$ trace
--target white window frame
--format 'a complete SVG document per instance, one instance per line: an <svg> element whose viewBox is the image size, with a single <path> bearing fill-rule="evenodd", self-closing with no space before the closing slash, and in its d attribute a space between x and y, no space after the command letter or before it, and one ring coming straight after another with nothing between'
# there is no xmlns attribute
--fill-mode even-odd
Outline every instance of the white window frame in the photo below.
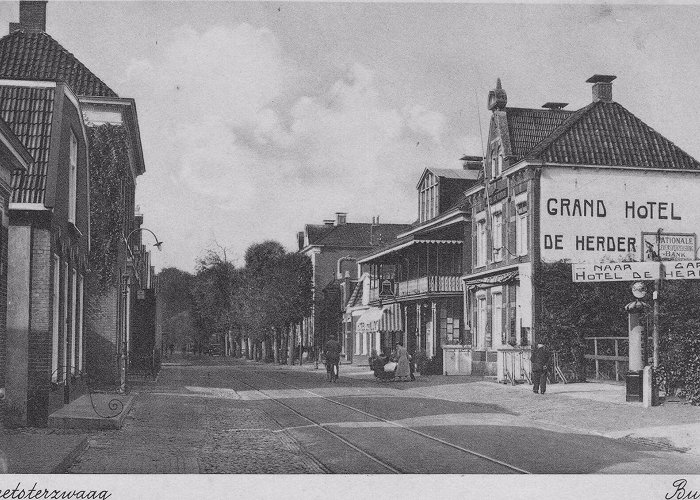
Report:
<svg viewBox="0 0 700 500"><path fill-rule="evenodd" d="M486 338L487 318L488 310L486 293L482 291L475 295L476 315L476 336L475 343L477 349L482 350L486 348Z"/></svg>
<svg viewBox="0 0 700 500"><path fill-rule="evenodd" d="M74 267L71 271L71 327L70 334L71 338L70 363L71 375L73 375L76 367L76 330L77 298L77 273Z"/></svg>
<svg viewBox="0 0 700 500"><path fill-rule="evenodd" d="M502 337L503 335L503 291L501 287L496 287L491 290L491 347L496 346L503 345Z"/></svg>
<svg viewBox="0 0 700 500"><path fill-rule="evenodd" d="M486 265L487 261L487 239L486 222L485 213L477 214L476 221L476 246L475 250L476 256L475 263L475 267L481 267Z"/></svg>
<svg viewBox="0 0 700 500"><path fill-rule="evenodd" d="M503 213L500 208L492 213L492 246L493 262L499 262L503 260Z"/></svg>
<svg viewBox="0 0 700 500"><path fill-rule="evenodd" d="M82 373L84 365L83 338L84 307L84 279L81 273L78 277L78 302L79 312L77 329L78 335L77 334L78 348L78 370Z"/></svg>
<svg viewBox="0 0 700 500"><path fill-rule="evenodd" d="M63 365L61 381L65 381L67 377L68 369L68 299L69 288L68 283L68 262L64 260L62 263L63 287L63 292L62 296L63 300L62 306L63 314L63 337L62 341L63 347L63 353L62 359Z"/></svg>
<svg viewBox="0 0 700 500"><path fill-rule="evenodd" d="M526 203L521 203L516 206L516 250L517 256L524 256L528 254L528 215L527 206L522 213L517 213L520 209L517 207L522 207Z"/></svg>
<svg viewBox="0 0 700 500"><path fill-rule="evenodd" d="M74 133L71 130L70 139L69 168L69 186L68 209L68 220L75 225L76 221L77 197L77 174L78 148L77 139Z"/></svg>
<svg viewBox="0 0 700 500"><path fill-rule="evenodd" d="M51 378L51 382L58 382L59 341L60 319L60 271L61 265L59 255L53 254L53 275L52 298L53 302L52 307L52 339Z"/></svg>

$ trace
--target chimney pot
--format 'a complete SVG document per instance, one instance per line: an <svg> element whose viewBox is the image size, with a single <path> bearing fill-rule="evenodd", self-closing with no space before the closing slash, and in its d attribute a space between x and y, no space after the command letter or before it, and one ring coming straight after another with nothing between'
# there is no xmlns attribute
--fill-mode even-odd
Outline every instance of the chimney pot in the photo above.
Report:
<svg viewBox="0 0 700 500"><path fill-rule="evenodd" d="M612 81L616 79L616 76L612 75L603 75L595 74L585 82L593 84L592 89L592 94L593 102L597 102L601 101L606 102L612 102Z"/></svg>
<svg viewBox="0 0 700 500"><path fill-rule="evenodd" d="M339 212L335 212L335 216L336 214L335 225L339 226L341 225L345 225L347 220L347 213Z"/></svg>

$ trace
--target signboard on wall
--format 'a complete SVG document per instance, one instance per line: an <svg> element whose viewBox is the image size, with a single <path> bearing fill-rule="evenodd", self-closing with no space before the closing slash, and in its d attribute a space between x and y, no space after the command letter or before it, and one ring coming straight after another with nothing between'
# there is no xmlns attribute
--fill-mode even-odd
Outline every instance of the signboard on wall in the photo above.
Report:
<svg viewBox="0 0 700 500"><path fill-rule="evenodd" d="M586 263L572 264L572 282L600 282L657 280L660 276L665 280L677 280L700 279L700 260L682 260L678 261L648 262L603 263L597 264Z"/></svg>
<svg viewBox="0 0 700 500"><path fill-rule="evenodd" d="M542 169L540 199L540 255L543 262L601 263L650 260L645 253L650 247L645 243L653 243L653 250L665 254L674 260L695 260L695 236L700 228L700 205L696 201L700 196L700 172L691 171L683 172L632 170L628 169L548 167ZM661 249L656 248L656 234L659 228L667 237L662 239Z"/></svg>
<svg viewBox="0 0 700 500"><path fill-rule="evenodd" d="M658 235L655 233L642 233L642 243L644 251L642 253L642 260L662 260L666 261L671 260L695 260L696 244L696 234L670 234L662 233Z"/></svg>

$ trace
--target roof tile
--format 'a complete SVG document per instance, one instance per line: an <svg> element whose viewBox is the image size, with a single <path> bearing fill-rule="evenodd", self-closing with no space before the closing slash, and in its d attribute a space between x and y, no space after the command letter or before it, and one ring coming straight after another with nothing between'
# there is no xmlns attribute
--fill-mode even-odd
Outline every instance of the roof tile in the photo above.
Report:
<svg viewBox="0 0 700 500"><path fill-rule="evenodd" d="M28 171L17 170L13 172L11 181L12 193L11 201L15 203L43 203L46 183L52 124L55 92L55 88L37 88L10 86L0 86L0 116L6 123L35 160L29 167Z"/></svg>

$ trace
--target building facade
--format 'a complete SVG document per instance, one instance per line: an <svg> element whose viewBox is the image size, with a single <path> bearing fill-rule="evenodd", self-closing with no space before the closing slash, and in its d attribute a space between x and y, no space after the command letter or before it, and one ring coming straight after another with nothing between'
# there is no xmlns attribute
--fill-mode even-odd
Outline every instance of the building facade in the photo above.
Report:
<svg viewBox="0 0 700 500"><path fill-rule="evenodd" d="M465 332L463 317L463 298L461 278L465 265L464 261L471 253L464 251L464 242L471 240L471 228L469 224L469 206L463 193L476 182L480 174L481 158L464 157L464 169L425 169L417 184L418 204L418 220L410 229L398 235L396 239L360 258L358 262L368 273L368 303L370 307L355 323L356 355L393 350L396 341L401 341L410 352L421 352L437 364L442 363L442 346L463 344Z"/></svg>
<svg viewBox="0 0 700 500"><path fill-rule="evenodd" d="M67 84L46 81L0 80L0 114L34 159L26 171L13 171L8 242L8 273L7 364L6 388L8 400L23 411L26 423L45 426L49 413L72 400L83 391L84 343L83 321L85 280L90 244L89 183L89 166L87 137L77 97Z"/></svg>
<svg viewBox="0 0 700 500"><path fill-rule="evenodd" d="M86 345L86 369L93 379L105 385L112 385L120 381L120 364L130 324L131 287L135 280L133 268L128 265L129 252L124 237L134 228L135 196L136 178L145 171L134 99L121 98L73 55L46 32L47 1L22 1L20 5L19 22L10 24L10 34L0 39L0 78L8 80L50 82L66 85L76 98L93 156L90 175L90 222L99 260L109 257L109 262L92 263L89 267L100 271L85 275L85 337L90 340ZM105 170L109 172L109 181L119 186L117 200L110 200L114 207L111 211L99 205L105 201L105 195L100 189ZM114 226L120 226L122 236L114 238ZM119 166L108 164L115 157L119 158ZM108 143L114 151L104 152L104 143ZM115 213L122 214L119 221L112 220Z"/></svg>
<svg viewBox="0 0 700 500"><path fill-rule="evenodd" d="M397 234L410 228L409 224L380 224L378 218L369 223L356 223L348 222L346 213L338 212L335 219L326 220L323 225L307 225L304 231L298 233L298 251L311 257L313 272L313 300L312 313L296 328L305 351L315 356L319 354L317 349L331 335L337 338L342 332L342 318L348 293L345 301L340 300L340 293L334 290L346 277L352 282L358 281L357 258L372 249L396 238ZM324 295L328 297L330 301L323 302ZM328 317L336 318L333 322L329 323Z"/></svg>
<svg viewBox="0 0 700 500"><path fill-rule="evenodd" d="M565 111L566 103L549 102L540 109L507 107L507 94L499 82L489 95L488 106L492 113L482 180L464 193L470 206L471 252L462 280L465 292L465 320L469 333L466 338L464 372L496 376L500 381L529 379L530 370L530 346L538 341L538 326L542 315L537 279L542 265L555 262L582 263L644 261L647 235L654 235L661 226L665 233L697 234L696 206L691 200L699 190L699 163L612 99L612 75L596 75L591 78L593 102L577 111Z"/></svg>

